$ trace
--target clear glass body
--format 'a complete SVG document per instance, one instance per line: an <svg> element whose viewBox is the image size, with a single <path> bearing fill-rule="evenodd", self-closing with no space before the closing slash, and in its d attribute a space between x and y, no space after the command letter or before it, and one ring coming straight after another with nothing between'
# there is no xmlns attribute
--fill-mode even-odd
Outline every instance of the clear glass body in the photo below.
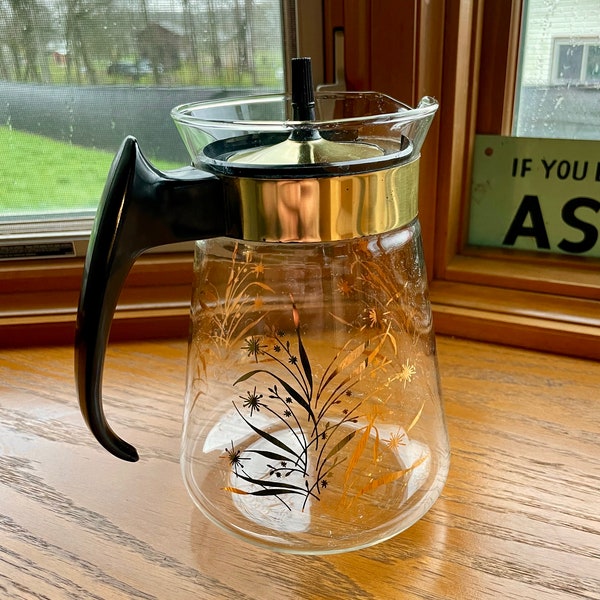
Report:
<svg viewBox="0 0 600 600"><path fill-rule="evenodd" d="M290 244L244 242L223 238L196 242L195 275L181 462L185 483L197 507L214 522L244 539L275 550L300 553L334 553L364 547L389 538L415 523L432 505L441 492L449 467L449 447L439 386L435 347L419 224L416 219L403 228L381 234L340 241Z"/></svg>

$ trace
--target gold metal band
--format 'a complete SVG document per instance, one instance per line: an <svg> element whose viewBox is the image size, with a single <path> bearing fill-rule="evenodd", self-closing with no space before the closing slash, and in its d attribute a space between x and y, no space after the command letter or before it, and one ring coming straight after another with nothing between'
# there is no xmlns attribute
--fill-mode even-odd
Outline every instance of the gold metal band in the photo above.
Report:
<svg viewBox="0 0 600 600"><path fill-rule="evenodd" d="M407 224L418 215L418 158L408 163L381 171L333 177L276 180L243 178L228 178L226 193L230 207L241 212L242 239L250 241L281 242L307 242L334 241L387 232Z"/></svg>

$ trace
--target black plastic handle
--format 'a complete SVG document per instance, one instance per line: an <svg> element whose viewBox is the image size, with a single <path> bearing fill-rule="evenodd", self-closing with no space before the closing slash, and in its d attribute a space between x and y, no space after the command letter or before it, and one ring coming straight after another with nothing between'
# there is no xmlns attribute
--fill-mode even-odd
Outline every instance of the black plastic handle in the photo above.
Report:
<svg viewBox="0 0 600 600"><path fill-rule="evenodd" d="M162 173L150 164L141 153L137 141L131 136L124 141L113 162L98 210L87 253L78 310L75 344L75 373L81 411L88 426L100 444L117 457L130 461L137 461L139 457L135 448L116 435L106 421L102 404L102 380L106 348L114 311L125 279L137 257L149 248L177 242L211 238L227 235L227 221L221 181L214 176L190 167Z"/></svg>

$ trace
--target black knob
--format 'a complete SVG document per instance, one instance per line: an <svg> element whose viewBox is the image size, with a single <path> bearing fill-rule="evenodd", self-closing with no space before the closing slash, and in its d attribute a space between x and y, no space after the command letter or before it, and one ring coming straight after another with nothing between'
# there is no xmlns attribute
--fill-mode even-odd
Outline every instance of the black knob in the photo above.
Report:
<svg viewBox="0 0 600 600"><path fill-rule="evenodd" d="M297 121L311 121L315 119L315 106L311 62L311 58L308 57L292 58L292 97L293 119Z"/></svg>

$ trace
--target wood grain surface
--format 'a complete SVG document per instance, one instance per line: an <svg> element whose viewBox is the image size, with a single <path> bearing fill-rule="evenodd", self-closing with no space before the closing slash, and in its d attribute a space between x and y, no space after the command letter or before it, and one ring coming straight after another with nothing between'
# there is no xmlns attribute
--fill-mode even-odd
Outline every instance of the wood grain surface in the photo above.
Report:
<svg viewBox="0 0 600 600"><path fill-rule="evenodd" d="M0 350L0 598L14 599L336 599L521 599L542 600L600 598L600 365L594 362L441 337L438 342L442 382L453 454L449 479L441 498L421 521L393 540L362 551L326 557L280 555L239 542L207 521L193 506L184 489L178 462L186 347L183 341L120 343L109 347L104 388L107 416L118 432L138 447L142 460L134 465L117 460L97 445L84 425L76 403L71 347Z"/></svg>

